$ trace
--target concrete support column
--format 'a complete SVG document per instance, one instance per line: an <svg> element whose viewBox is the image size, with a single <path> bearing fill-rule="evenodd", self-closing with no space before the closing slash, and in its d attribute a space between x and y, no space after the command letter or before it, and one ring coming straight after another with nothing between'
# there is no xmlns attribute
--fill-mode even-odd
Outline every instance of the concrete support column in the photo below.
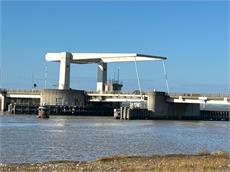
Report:
<svg viewBox="0 0 230 172"><path fill-rule="evenodd" d="M106 63L100 62L102 63L98 63L97 74L97 89L95 89L99 92L104 92L105 90L105 83L107 80L107 63Z"/></svg>
<svg viewBox="0 0 230 172"><path fill-rule="evenodd" d="M156 117L161 117L163 118L167 116L168 112L168 104L166 102L166 97L165 92L149 92L148 95L147 106L148 112L149 110L151 114L150 116L154 115Z"/></svg>
<svg viewBox="0 0 230 172"><path fill-rule="evenodd" d="M5 109L5 99L4 95L0 95L0 100L1 98L0 102L1 100L1 107L0 111L4 111Z"/></svg>
<svg viewBox="0 0 230 172"><path fill-rule="evenodd" d="M63 56L61 57L60 64L59 82L59 89L63 90L64 89L69 89L70 87L70 63L72 58L72 54L70 53L63 53Z"/></svg>

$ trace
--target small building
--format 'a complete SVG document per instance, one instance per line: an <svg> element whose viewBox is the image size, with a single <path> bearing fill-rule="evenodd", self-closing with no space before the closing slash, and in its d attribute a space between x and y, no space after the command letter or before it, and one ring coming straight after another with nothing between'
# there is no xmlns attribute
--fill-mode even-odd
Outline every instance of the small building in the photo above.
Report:
<svg viewBox="0 0 230 172"><path fill-rule="evenodd" d="M114 80L110 80L112 81L107 81L105 84L105 92L110 93L120 93L123 85L121 82Z"/></svg>

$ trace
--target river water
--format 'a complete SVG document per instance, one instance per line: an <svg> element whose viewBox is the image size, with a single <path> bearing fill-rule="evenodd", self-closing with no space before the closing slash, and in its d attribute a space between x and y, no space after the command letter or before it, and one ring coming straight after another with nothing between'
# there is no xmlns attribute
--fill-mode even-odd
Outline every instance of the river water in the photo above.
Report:
<svg viewBox="0 0 230 172"><path fill-rule="evenodd" d="M130 155L137 154L142 154L146 155L157 154L187 153L192 154L201 151L205 151L210 152L220 150L230 152L230 123L226 121L172 121L150 120L140 120L126 121L116 120L111 117L92 117L60 116L53 116L49 119L38 119L33 115L0 115L0 156L0 163L7 163L40 162L54 160L93 160L100 157L118 154L126 154Z"/></svg>

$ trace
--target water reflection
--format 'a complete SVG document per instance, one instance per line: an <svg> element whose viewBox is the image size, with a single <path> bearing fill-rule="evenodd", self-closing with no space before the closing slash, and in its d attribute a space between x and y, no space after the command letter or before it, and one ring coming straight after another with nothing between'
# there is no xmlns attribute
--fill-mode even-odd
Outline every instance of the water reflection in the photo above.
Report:
<svg viewBox="0 0 230 172"><path fill-rule="evenodd" d="M51 116L49 120L38 119L34 116L16 115L18 116L0 116L1 142L1 162L5 163L14 162L41 162L51 160L92 160L103 156L107 156L115 154L155 154L178 153L195 153L200 150L212 152L218 150L230 151L229 122L223 121L161 121L141 121L137 120L133 121L125 121L115 120L109 117L75 117Z"/></svg>

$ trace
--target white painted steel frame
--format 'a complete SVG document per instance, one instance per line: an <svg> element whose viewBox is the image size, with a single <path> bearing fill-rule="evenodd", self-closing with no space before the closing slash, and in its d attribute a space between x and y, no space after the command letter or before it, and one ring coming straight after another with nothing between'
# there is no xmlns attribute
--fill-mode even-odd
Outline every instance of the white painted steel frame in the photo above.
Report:
<svg viewBox="0 0 230 172"><path fill-rule="evenodd" d="M74 53L63 52L59 53L46 53L45 58L48 61L53 61L60 62L59 84L59 89L69 89L70 87L70 64L72 63L83 64L98 63L99 65L108 63L117 62L125 62L140 61L157 61L166 60L166 57L157 56L141 54L133 53ZM103 84L99 83L97 85L97 91L103 92L104 84L104 82L101 83ZM140 91L141 93L140 84L139 85L138 83Z"/></svg>

